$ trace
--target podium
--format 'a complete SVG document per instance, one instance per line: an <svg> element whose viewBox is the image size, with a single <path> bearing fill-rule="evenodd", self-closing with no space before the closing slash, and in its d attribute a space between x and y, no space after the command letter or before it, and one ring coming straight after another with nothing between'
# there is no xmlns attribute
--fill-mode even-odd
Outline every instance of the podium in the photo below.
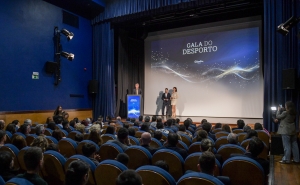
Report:
<svg viewBox="0 0 300 185"><path fill-rule="evenodd" d="M142 107L141 100L142 102L141 95L127 95L127 118L138 118L141 114L141 109Z"/></svg>

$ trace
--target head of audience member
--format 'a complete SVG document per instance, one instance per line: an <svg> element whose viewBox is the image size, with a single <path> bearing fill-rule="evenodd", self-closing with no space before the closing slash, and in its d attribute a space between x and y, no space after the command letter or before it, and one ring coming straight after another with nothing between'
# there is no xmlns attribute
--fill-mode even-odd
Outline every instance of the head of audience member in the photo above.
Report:
<svg viewBox="0 0 300 185"><path fill-rule="evenodd" d="M140 141L140 145L144 145L142 146L146 145L149 146L149 145L151 141L151 134L149 132L146 132L142 133Z"/></svg>
<svg viewBox="0 0 300 185"><path fill-rule="evenodd" d="M121 143L126 144L126 143L128 140L128 136L129 134L127 129L125 128L120 128L117 135L118 139Z"/></svg>
<svg viewBox="0 0 300 185"><path fill-rule="evenodd" d="M143 116L141 114L138 119L140 120L138 121L143 121Z"/></svg>
<svg viewBox="0 0 300 185"><path fill-rule="evenodd" d="M7 131L8 131L13 135L15 132L16 134L16 125L11 123L7 125L6 130Z"/></svg>
<svg viewBox="0 0 300 185"><path fill-rule="evenodd" d="M134 126L139 127L139 122L135 121L133 125Z"/></svg>
<svg viewBox="0 0 300 185"><path fill-rule="evenodd" d="M199 130L197 133L196 137L198 142L201 142L203 139L208 138L208 133L204 130Z"/></svg>
<svg viewBox="0 0 300 185"><path fill-rule="evenodd" d="M150 121L155 122L157 121L157 118L154 114L152 117L152 120Z"/></svg>
<svg viewBox="0 0 300 185"><path fill-rule="evenodd" d="M167 142L169 146L174 147L176 147L177 144L179 139L178 135L175 133L169 133L167 138Z"/></svg>
<svg viewBox="0 0 300 185"><path fill-rule="evenodd" d="M119 153L116 158L117 161L125 165L126 167L128 164L129 160L129 156L125 153Z"/></svg>
<svg viewBox="0 0 300 185"><path fill-rule="evenodd" d="M140 130L142 131L149 132L150 130L149 129L149 125L147 124L142 124Z"/></svg>
<svg viewBox="0 0 300 185"><path fill-rule="evenodd" d="M254 124L254 130L263 130L263 128L262 124L257 122L257 123Z"/></svg>
<svg viewBox="0 0 300 185"><path fill-rule="evenodd" d="M184 125L186 129L187 131L188 129L191 124L190 120L186 119L184 122Z"/></svg>
<svg viewBox="0 0 300 185"><path fill-rule="evenodd" d="M144 120L146 122L150 122L150 117L148 116L146 116Z"/></svg>
<svg viewBox="0 0 300 185"><path fill-rule="evenodd" d="M228 143L231 144L238 144L238 138L237 134L233 133L229 133L227 137Z"/></svg>
<svg viewBox="0 0 300 185"><path fill-rule="evenodd" d="M51 122L47 124L47 128L53 130L57 129L56 128L56 126L55 122Z"/></svg>
<svg viewBox="0 0 300 185"><path fill-rule="evenodd" d="M0 120L0 130L4 130L5 126L5 124L4 120Z"/></svg>
<svg viewBox="0 0 300 185"><path fill-rule="evenodd" d="M20 131L20 132L24 134L24 135L28 135L30 133L31 129L30 125L26 123L25 122L22 126L21 124Z"/></svg>
<svg viewBox="0 0 300 185"><path fill-rule="evenodd" d="M79 143L79 142L83 141L84 137L83 138L83 134L79 133L81 134L77 133L75 136L75 141Z"/></svg>
<svg viewBox="0 0 300 185"><path fill-rule="evenodd" d="M72 120L69 122L69 126L73 126L71 127L75 128L75 124L76 124L74 120Z"/></svg>
<svg viewBox="0 0 300 185"><path fill-rule="evenodd" d="M171 127L173 122L172 119L168 119L167 122L167 126L170 127Z"/></svg>
<svg viewBox="0 0 300 185"><path fill-rule="evenodd" d="M52 137L53 137L58 141L59 141L63 138L63 134L61 130L59 129L55 129L52 133Z"/></svg>
<svg viewBox="0 0 300 185"><path fill-rule="evenodd" d="M33 174L34 173L39 173L40 169L42 169L43 163L43 152L41 148L37 147L30 147L25 151L24 156L24 160L27 171L27 173Z"/></svg>
<svg viewBox="0 0 300 185"><path fill-rule="evenodd" d="M157 117L156 122L157 120L157 124L158 122L162 123L162 118L161 117Z"/></svg>
<svg viewBox="0 0 300 185"><path fill-rule="evenodd" d="M85 120L83 120L82 119L81 124L85 126L85 127L88 126L89 122Z"/></svg>
<svg viewBox="0 0 300 185"><path fill-rule="evenodd" d="M60 152L57 144L51 143L50 143L46 149L45 151L53 151Z"/></svg>
<svg viewBox="0 0 300 185"><path fill-rule="evenodd" d="M43 152L45 152L47 147L48 147L49 144L47 139L43 136L39 136L35 138L31 144L32 147L37 147L41 148Z"/></svg>
<svg viewBox="0 0 300 185"><path fill-rule="evenodd" d="M12 156L12 154L7 151L0 151L0 175L1 175L12 170L14 165L14 160Z"/></svg>
<svg viewBox="0 0 300 185"><path fill-rule="evenodd" d="M142 185L142 179L140 175L136 172L133 170L126 170L124 171L120 174L116 180L116 185Z"/></svg>
<svg viewBox="0 0 300 185"><path fill-rule="evenodd" d="M135 118L130 118L130 122L134 123L136 120Z"/></svg>
<svg viewBox="0 0 300 185"><path fill-rule="evenodd" d="M245 124L244 120L240 120L242 119L238 120L237 121L237 128L239 129L243 129L245 125Z"/></svg>
<svg viewBox="0 0 300 185"><path fill-rule="evenodd" d="M106 128L106 130L105 134L110 134L115 135L115 127L110 125ZM127 129L126 128L126 130L127 130Z"/></svg>
<svg viewBox="0 0 300 185"><path fill-rule="evenodd" d="M30 119L25 119L24 124L29 124L31 128L32 124L32 120Z"/></svg>
<svg viewBox="0 0 300 185"><path fill-rule="evenodd" d="M12 138L12 139L11 143L15 146L20 150L25 147L27 146L27 145L26 141L24 137L20 135L14 135Z"/></svg>
<svg viewBox="0 0 300 185"><path fill-rule="evenodd" d="M128 122L124 122L123 124L123 128L124 128L128 129L129 127L129 123Z"/></svg>
<svg viewBox="0 0 300 185"><path fill-rule="evenodd" d="M35 127L36 129L36 135L39 135L37 136L42 135L43 135L45 131L45 129L44 125L40 124Z"/></svg>
<svg viewBox="0 0 300 185"><path fill-rule="evenodd" d="M92 122L90 118L88 118L84 119L89 123L87 124L91 124Z"/></svg>
<svg viewBox="0 0 300 185"><path fill-rule="evenodd" d="M214 175L214 171L217 167L216 163L215 162L215 156L212 152L206 151L204 152L203 152L201 156L199 158L199 162L197 166L199 171L206 174L213 175Z"/></svg>
<svg viewBox="0 0 300 185"><path fill-rule="evenodd" d="M67 130L67 128L68 130L70 125L68 121L63 121L62 123L63 129Z"/></svg>
<svg viewBox="0 0 300 185"><path fill-rule="evenodd" d="M200 151L203 152L207 151L212 152L213 150L214 145L213 144L211 140L207 138L206 138L202 140L200 146Z"/></svg>
<svg viewBox="0 0 300 185"><path fill-rule="evenodd" d="M5 144L6 138L6 132L2 130L0 130L0 146L3 146Z"/></svg>
<svg viewBox="0 0 300 185"><path fill-rule="evenodd" d="M97 119L98 122L102 123L103 121L103 117L100 115Z"/></svg>
<svg viewBox="0 0 300 185"><path fill-rule="evenodd" d="M222 127L222 131L224 131L230 133L231 133L231 129L229 125L228 124L224 124Z"/></svg>
<svg viewBox="0 0 300 185"><path fill-rule="evenodd" d="M244 140L249 139L253 137L258 137L258 133L254 130L253 131L252 129L248 131L244 138Z"/></svg>
<svg viewBox="0 0 300 185"><path fill-rule="evenodd" d="M156 162L155 161L154 166L155 166L159 167L163 169L168 172L169 172L169 167L167 163L163 160L160 160Z"/></svg>
<svg viewBox="0 0 300 185"><path fill-rule="evenodd" d="M250 129L251 131L251 127L249 125L245 125L243 128L243 132L246 132L247 133Z"/></svg>
<svg viewBox="0 0 300 185"><path fill-rule="evenodd" d="M164 128L164 124L162 122L158 122L156 125L157 129L163 129Z"/></svg>
<svg viewBox="0 0 300 185"><path fill-rule="evenodd" d="M179 124L180 123L180 119L178 118L175 119L176 124Z"/></svg>
<svg viewBox="0 0 300 185"><path fill-rule="evenodd" d="M96 147L94 144L90 143L85 143L82 147L82 151L83 155L89 158L94 158L94 157L96 153L97 152Z"/></svg>
<svg viewBox="0 0 300 185"><path fill-rule="evenodd" d="M51 117L47 117L46 122L46 124L50 124L48 123L53 122L53 118Z"/></svg>
<svg viewBox="0 0 300 185"><path fill-rule="evenodd" d="M76 161L72 161L69 165L65 175L65 185L83 185L87 184L89 176L89 172L90 168L88 164L85 162L81 160L74 160Z"/></svg>
<svg viewBox="0 0 300 185"><path fill-rule="evenodd" d="M183 125L179 125L179 131L184 132L186 132L186 127Z"/></svg>
<svg viewBox="0 0 300 185"><path fill-rule="evenodd" d="M264 144L262 140L261 141L258 137L255 137L251 138L251 139L246 149L247 151L251 153L252 156L256 158L263 150L264 148Z"/></svg>
<svg viewBox="0 0 300 185"><path fill-rule="evenodd" d="M134 128L130 127L129 129L128 127L129 136L135 137L135 134L136 132Z"/></svg>
<svg viewBox="0 0 300 185"><path fill-rule="evenodd" d="M112 121L112 117L109 115L107 116L106 117L106 121L109 121L107 122Z"/></svg>
<svg viewBox="0 0 300 185"><path fill-rule="evenodd" d="M93 131L92 129L88 138L88 140L90 140L94 142L98 145L100 146L102 143L102 139L99 134L99 132L95 129L93 129Z"/></svg>
<svg viewBox="0 0 300 185"><path fill-rule="evenodd" d="M201 121L201 125L206 122L208 122L207 119L202 119Z"/></svg>
<svg viewBox="0 0 300 185"><path fill-rule="evenodd" d="M80 132L83 133L85 133L85 126L83 124L79 123L78 123L76 124L75 125L75 129Z"/></svg>
<svg viewBox="0 0 300 185"><path fill-rule="evenodd" d="M220 123L216 123L214 128L216 129L221 128L222 128L222 124Z"/></svg>
<svg viewBox="0 0 300 185"><path fill-rule="evenodd" d="M17 128L18 126L19 128L20 124L19 120L14 120L13 119L12 124L16 125Z"/></svg>
<svg viewBox="0 0 300 185"><path fill-rule="evenodd" d="M55 123L58 124L62 124L64 119L63 118L62 116L56 116L54 119Z"/></svg>
<svg viewBox="0 0 300 185"><path fill-rule="evenodd" d="M76 117L73 119L75 121L75 125L77 123L80 123L79 119Z"/></svg>
<svg viewBox="0 0 300 185"><path fill-rule="evenodd" d="M202 129L206 131L208 133L211 131L212 127L211 123L207 122L204 122L202 125Z"/></svg>
<svg viewBox="0 0 300 185"><path fill-rule="evenodd" d="M153 135L154 138L158 140L161 140L162 138L162 132L158 131L155 131Z"/></svg>

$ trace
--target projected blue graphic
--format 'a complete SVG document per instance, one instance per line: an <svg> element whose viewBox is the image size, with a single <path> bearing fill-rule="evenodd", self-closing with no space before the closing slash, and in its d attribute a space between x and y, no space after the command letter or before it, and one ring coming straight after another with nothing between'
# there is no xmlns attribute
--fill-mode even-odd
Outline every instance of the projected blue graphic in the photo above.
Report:
<svg viewBox="0 0 300 185"><path fill-rule="evenodd" d="M140 115L140 110L141 104L140 106L141 100L141 96L139 95L128 95L127 98L128 106L127 104L128 108L127 106L128 113L127 113L129 118L138 118Z"/></svg>

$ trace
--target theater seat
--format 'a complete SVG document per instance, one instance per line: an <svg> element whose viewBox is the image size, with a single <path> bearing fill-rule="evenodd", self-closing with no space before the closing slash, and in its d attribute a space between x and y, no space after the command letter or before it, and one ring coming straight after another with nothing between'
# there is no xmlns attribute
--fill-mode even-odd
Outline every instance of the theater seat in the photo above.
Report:
<svg viewBox="0 0 300 185"><path fill-rule="evenodd" d="M163 146L160 141L154 138L151 138L151 141L149 145L154 148L159 148Z"/></svg>
<svg viewBox="0 0 300 185"><path fill-rule="evenodd" d="M223 145L228 144L227 136L223 136L219 138L215 141L215 147L217 150Z"/></svg>
<svg viewBox="0 0 300 185"><path fill-rule="evenodd" d="M99 154L101 158L101 160L111 159L115 159L119 153L123 153L124 152L120 146L114 143L108 142L102 145L101 146L99 152Z"/></svg>
<svg viewBox="0 0 300 185"><path fill-rule="evenodd" d="M136 172L142 177L142 181L144 185L176 185L176 181L175 180L168 172L163 169L159 167L148 165L144 166L143 166L137 169Z"/></svg>
<svg viewBox="0 0 300 185"><path fill-rule="evenodd" d="M235 153L238 154L243 154L247 151L245 149L240 146L232 144L228 144L221 146L217 151L217 153L221 155L224 162L226 160L230 157L230 155Z"/></svg>
<svg viewBox="0 0 300 185"><path fill-rule="evenodd" d="M5 144L10 144L11 142L12 135L11 132L7 131L6 132L6 139Z"/></svg>
<svg viewBox="0 0 300 185"><path fill-rule="evenodd" d="M66 130L62 129L60 129L62 132L63 137L68 137L68 132Z"/></svg>
<svg viewBox="0 0 300 185"><path fill-rule="evenodd" d="M189 148L188 147L186 144L187 143L182 142L184 141L178 140L178 142L176 146L179 148L183 149L187 151L188 151Z"/></svg>
<svg viewBox="0 0 300 185"><path fill-rule="evenodd" d="M81 132L77 131L72 131L68 134L68 138L69 138L75 141L75 138L76 134L83 134Z"/></svg>
<svg viewBox="0 0 300 185"><path fill-rule="evenodd" d="M200 146L201 142L195 142L191 144L188 150L189 155L190 154L198 152L200 152Z"/></svg>
<svg viewBox="0 0 300 185"><path fill-rule="evenodd" d="M104 160L106 161L102 161L97 167L94 173L95 175L96 184L99 185L106 185L115 184L116 180L120 173L124 172L123 171L128 169L126 166L119 162L114 160Z"/></svg>
<svg viewBox="0 0 300 185"><path fill-rule="evenodd" d="M163 132L162 133L162 138L165 142L167 140L168 136L169 135Z"/></svg>
<svg viewBox="0 0 300 185"><path fill-rule="evenodd" d="M179 135L180 135L183 142L189 147L192 142L191 138L187 135L185 134L180 133Z"/></svg>
<svg viewBox="0 0 300 185"><path fill-rule="evenodd" d="M68 168L68 167L72 161L77 160L81 160L85 162L90 166L89 175L88 184L91 185L95 185L96 183L94 175L95 170L97 166L96 167L95 163L88 158L82 155L73 155L75 156L71 156L66 162L64 166L65 170L69 169Z"/></svg>
<svg viewBox="0 0 300 185"><path fill-rule="evenodd" d="M217 132L221 132L223 130L220 128L216 128L218 129L213 129L212 131L215 135Z"/></svg>
<svg viewBox="0 0 300 185"><path fill-rule="evenodd" d="M270 137L269 136L265 131L261 130L256 130L258 135L258 138L262 140L266 145L269 149L270 140Z"/></svg>
<svg viewBox="0 0 300 185"><path fill-rule="evenodd" d="M177 180L183 175L183 167L184 161L181 155L178 153L172 150L168 149L161 149L154 153L154 154L152 157L152 164L160 160L163 160L168 164L169 168L169 172L173 177L176 181Z"/></svg>
<svg viewBox="0 0 300 185"><path fill-rule="evenodd" d="M51 151L46 151L44 154L44 165L42 169L42 173L45 180L51 184L63 185L65 180L65 171L64 166L66 162L66 160L63 155L55 151L53 151L49 150Z"/></svg>
<svg viewBox="0 0 300 185"><path fill-rule="evenodd" d="M141 135L145 132L143 131L137 131L135 134L136 139L137 138L141 138Z"/></svg>
<svg viewBox="0 0 300 185"><path fill-rule="evenodd" d="M16 136L15 135L19 135L23 137L25 139L26 139L26 135L24 135L24 134L20 132L16 132L15 134L14 133L12 137Z"/></svg>
<svg viewBox="0 0 300 185"><path fill-rule="evenodd" d="M246 185L263 185L264 183L264 171L262 167L259 163L254 160L250 158L241 156L236 156L238 157L232 157L227 160L223 163L222 170L222 175L227 176L229 177L232 185L237 185L241 184Z"/></svg>
<svg viewBox="0 0 300 185"><path fill-rule="evenodd" d="M102 142L104 143L108 142L107 141L116 139L116 136L111 134L103 134L102 136L101 134Z"/></svg>
<svg viewBox="0 0 300 185"><path fill-rule="evenodd" d="M48 128L46 128L44 134L44 135L48 136L52 136L52 132L54 131Z"/></svg>
<svg viewBox="0 0 300 185"><path fill-rule="evenodd" d="M234 129L232 132L236 134L238 134L244 132L243 129Z"/></svg>
<svg viewBox="0 0 300 185"><path fill-rule="evenodd" d="M25 141L26 139L27 146L30 146L33 141L37 136L36 134L29 134L31 135L27 135Z"/></svg>
<svg viewBox="0 0 300 185"><path fill-rule="evenodd" d="M223 136L228 136L229 133L224 131L219 131L221 132L217 132L215 135L216 139L217 139Z"/></svg>
<svg viewBox="0 0 300 185"><path fill-rule="evenodd" d="M244 138L245 137L247 133L243 132L238 134L237 133L238 138L238 142L241 143L243 142Z"/></svg>
<svg viewBox="0 0 300 185"><path fill-rule="evenodd" d="M58 144L58 143L57 139L51 136L47 136L44 138L46 138L49 144L54 143L54 144Z"/></svg>
<svg viewBox="0 0 300 185"><path fill-rule="evenodd" d="M183 176L178 180L177 185L224 185L220 180L215 177L214 176L203 173L197 172L192 172L194 173L190 173L186 174Z"/></svg>
<svg viewBox="0 0 300 185"><path fill-rule="evenodd" d="M128 136L129 140L131 145L140 145L139 142L140 141L136 138L132 136Z"/></svg>
<svg viewBox="0 0 300 185"><path fill-rule="evenodd" d="M14 169L18 170L20 167L17 156L18 156L19 152L19 149L15 146L11 144L5 144L4 146L0 147L0 151L6 151L10 153L11 153L11 154L14 159Z"/></svg>
<svg viewBox="0 0 300 185"><path fill-rule="evenodd" d="M85 133L83 136L83 139L86 140L89 138L90 134L89 133Z"/></svg>
<svg viewBox="0 0 300 185"><path fill-rule="evenodd" d="M4 179L0 176L0 185L5 185L5 183Z"/></svg>
<svg viewBox="0 0 300 185"><path fill-rule="evenodd" d="M6 183L5 185L32 185L34 184L24 178L13 178L11 179L7 182Z"/></svg>
<svg viewBox="0 0 300 185"><path fill-rule="evenodd" d="M72 157L71 156L76 154L77 143L73 140L69 138L65 138L61 139L58 143L58 147L60 151L60 153L64 156L68 158L68 157Z"/></svg>
<svg viewBox="0 0 300 185"><path fill-rule="evenodd" d="M18 159L21 170L26 171L26 168L24 160L24 155L26 151L29 147L28 146L23 148L19 151L17 158L18 156Z"/></svg>
<svg viewBox="0 0 300 185"><path fill-rule="evenodd" d="M241 148L242 146L245 150L251 140L251 138L249 139L244 140L241 144Z"/></svg>
<svg viewBox="0 0 300 185"><path fill-rule="evenodd" d="M152 156L150 152L145 148L141 146L130 146L125 152L129 157L130 160L129 161L127 167L130 169L136 169L141 166L146 165L150 165L151 163Z"/></svg>
<svg viewBox="0 0 300 185"><path fill-rule="evenodd" d="M82 148L84 144L89 143L93 144L96 148L96 152L98 152L100 149L100 147L94 142L90 140L84 140L82 141L78 144L78 145L76 149L77 153L78 154L82 154L80 155L84 154L82 152Z"/></svg>

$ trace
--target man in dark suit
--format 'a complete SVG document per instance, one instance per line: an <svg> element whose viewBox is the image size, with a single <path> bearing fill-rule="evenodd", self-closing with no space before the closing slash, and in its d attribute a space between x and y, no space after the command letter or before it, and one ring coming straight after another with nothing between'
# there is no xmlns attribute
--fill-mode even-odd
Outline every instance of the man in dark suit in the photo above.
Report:
<svg viewBox="0 0 300 185"><path fill-rule="evenodd" d="M140 89L139 87L139 83L137 83L136 82L135 87L132 92L132 94L139 95L143 94L142 93L141 87Z"/></svg>
<svg viewBox="0 0 300 185"><path fill-rule="evenodd" d="M164 113L165 107L167 107L166 110L166 115L168 115L170 106L171 104L171 96L169 92L168 94L168 88L165 88L165 93L163 93L161 99L162 97L163 103L162 110L162 114L164 117Z"/></svg>

